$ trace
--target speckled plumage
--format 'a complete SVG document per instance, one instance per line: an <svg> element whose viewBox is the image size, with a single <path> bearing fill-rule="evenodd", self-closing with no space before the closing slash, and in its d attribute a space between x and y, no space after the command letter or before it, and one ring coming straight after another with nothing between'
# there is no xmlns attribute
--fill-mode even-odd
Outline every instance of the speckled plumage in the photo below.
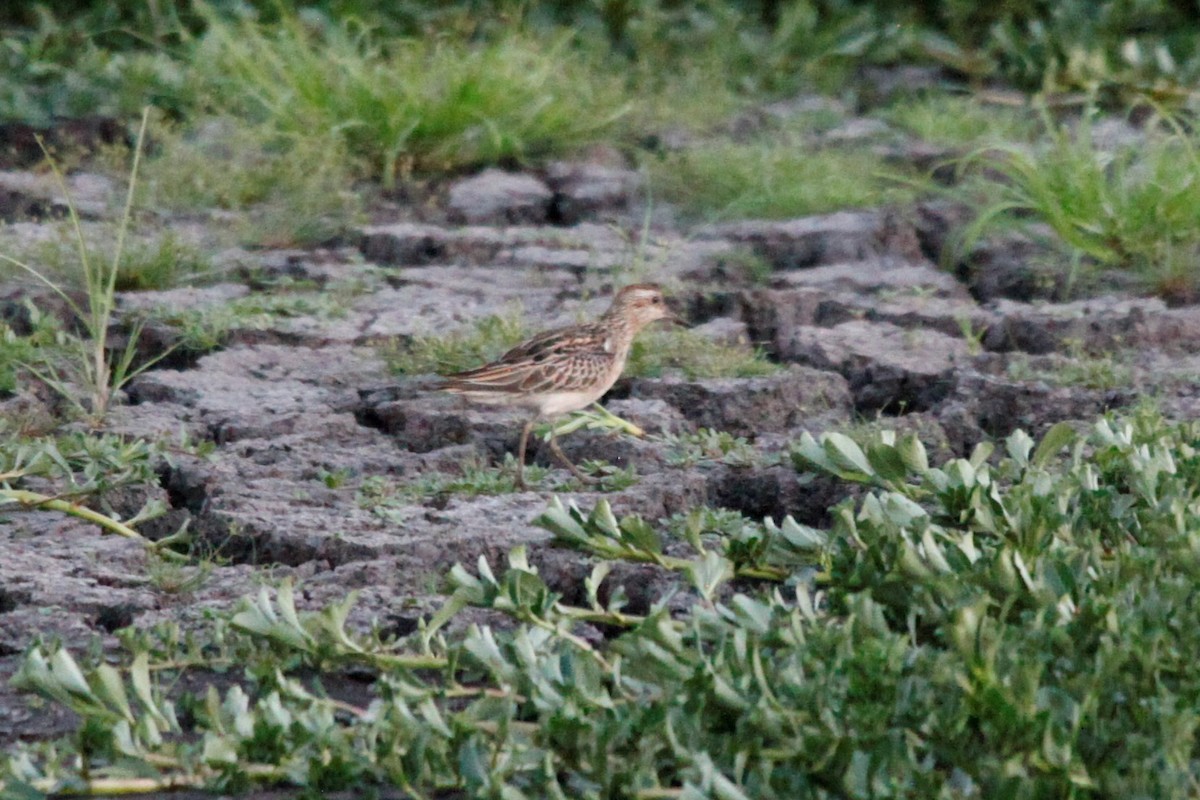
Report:
<svg viewBox="0 0 1200 800"><path fill-rule="evenodd" d="M523 430L518 457L518 485L523 485L522 469L528 434L537 420L584 408L602 397L619 377L624 368L633 339L642 328L657 320L679 321L666 305L659 286L652 284L637 284L621 289L604 315L595 322L546 331L516 346L488 365L447 376L441 388L480 403L528 409L536 415ZM582 477L551 438L551 449L577 476Z"/></svg>

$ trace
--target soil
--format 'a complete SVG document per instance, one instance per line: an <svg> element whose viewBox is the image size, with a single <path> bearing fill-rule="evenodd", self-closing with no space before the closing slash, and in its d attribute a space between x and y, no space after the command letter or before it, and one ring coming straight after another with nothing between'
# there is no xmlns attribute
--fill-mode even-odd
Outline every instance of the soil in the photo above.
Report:
<svg viewBox="0 0 1200 800"><path fill-rule="evenodd" d="M769 457L799 435L863 424L919 431L936 459L968 454L978 443L1023 428L1035 437L1060 420L1088 421L1152 393L1169 416L1192 417L1200 396L1200 307L1167 305L1129 290L1066 301L1048 252L1020 236L989 240L965 262L943 265L946 237L965 211L938 201L906 209L863 209L793 220L688 226L665 209L642 208L638 172L602 160L559 163L520 173L489 170L443 188L432 211L380 206L369 224L322 249L240 251L222 258L219 280L202 287L121 295L122 310L219 308L268 281L285 277L328 289L331 308L233 328L221 349L173 355L133 381L105 429L126 436L214 443L212 455L176 454L161 463L159 484L99 499L119 514L133 514L149 496L163 499L171 512L142 528L147 537L167 536L184 523L219 562L198 589L175 594L150 580L141 546L50 512L5 512L0 526L0 745L61 735L74 725L69 715L17 693L6 682L36 639L58 639L75 650L116 648L115 629L169 621L193 628L267 581L295 578L300 607L314 609L354 591L360 595L350 625L364 629L375 620L402 632L439 605L438 581L455 563L500 562L512 547L527 544L550 586L570 598L579 594L587 558L553 546L547 533L531 524L555 493L550 489L495 496L435 495L378 514L356 499L365 479L381 476L403 485L433 471L456 472L467 458L495 464L514 451L523 419L515 413L481 410L430 390L428 376L390 376L379 343L453 331L519 303L533 329L568 323L602 311L614 286L634 279L662 281L692 325L717 340L745 338L783 366L775 375L743 379L624 378L605 400L608 408L650 432L644 440L579 431L562 442L572 459L600 458L638 471L632 487L604 495L619 513L659 519L705 504L820 525L848 489L768 460L762 468L707 462L674 467L659 434L707 427L735 433ZM31 172L0 174L3 214L37 232L55 201ZM617 573L634 604L648 605L666 580L633 569ZM0 402L0 415L48 414L48 397L31 386ZM1116 379L1060 385L1086 357L1109 360ZM0 319L18 319L31 287L0 286ZM748 252L770 264L771 273L754 280L739 269ZM152 325L141 347L159 352L176 334ZM590 508L602 494L560 491L563 501ZM567 482L561 470L545 482L550 488ZM358 292L334 292L334 287L355 281ZM533 460L550 465L543 447Z"/></svg>

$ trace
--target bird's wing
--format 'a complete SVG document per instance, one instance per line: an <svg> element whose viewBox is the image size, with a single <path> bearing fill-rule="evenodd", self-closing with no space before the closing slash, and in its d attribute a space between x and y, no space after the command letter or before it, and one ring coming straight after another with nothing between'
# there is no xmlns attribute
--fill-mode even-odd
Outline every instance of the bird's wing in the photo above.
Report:
<svg viewBox="0 0 1200 800"><path fill-rule="evenodd" d="M605 372L612 368L615 354L606 349L606 331L598 326L574 326L545 332L511 349L498 359L481 367L449 375L443 388L452 391L488 391L519 394L533 394L554 391L570 391L583 390L594 386Z"/></svg>

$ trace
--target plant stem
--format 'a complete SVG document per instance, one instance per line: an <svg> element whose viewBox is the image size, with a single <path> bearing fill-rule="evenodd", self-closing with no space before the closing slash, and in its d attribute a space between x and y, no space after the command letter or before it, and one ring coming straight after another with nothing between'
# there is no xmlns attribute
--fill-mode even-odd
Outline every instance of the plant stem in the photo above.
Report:
<svg viewBox="0 0 1200 800"><path fill-rule="evenodd" d="M26 490L0 489L0 504L5 500L16 503L25 508L38 508L61 512L98 525L107 530L121 536L139 541L148 549L169 560L185 561L187 556L161 547L160 543L150 541L128 526L104 514L67 500Z"/></svg>

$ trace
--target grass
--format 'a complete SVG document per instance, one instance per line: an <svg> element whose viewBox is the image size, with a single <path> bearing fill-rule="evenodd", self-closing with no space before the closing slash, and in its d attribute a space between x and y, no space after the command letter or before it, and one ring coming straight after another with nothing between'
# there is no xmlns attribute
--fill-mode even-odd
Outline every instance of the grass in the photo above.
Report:
<svg viewBox="0 0 1200 800"><path fill-rule="evenodd" d="M223 347L235 330L263 330L289 319L300 318L326 320L344 318L354 297L368 290L368 282L356 279L330 284L318 290L283 282L265 291L253 292L225 303L181 310L161 306L150 309L144 317L175 329L178 335L178 348L191 353L204 353Z"/></svg>
<svg viewBox="0 0 1200 800"><path fill-rule="evenodd" d="M481 164L523 160L570 150L600 140L626 110L616 75L590 68L581 54L570 52L567 36L553 40L514 33L473 45L453 38L377 41L368 30L331 23L315 25L288 14L268 31L248 19L235 23L213 15L193 65L210 105L220 111L263 121L285 136L337 138L385 184L413 172L456 170Z"/></svg>
<svg viewBox="0 0 1200 800"><path fill-rule="evenodd" d="M403 516L397 513L400 509L423 503L430 499L450 495L461 497L493 496L524 491L515 486L516 462L512 454L507 454L503 464L490 466L475 458L463 460L457 472L425 472L409 482L400 482L378 476L370 476L362 482L356 494L358 505L386 519L402 522ZM592 491L621 491L637 481L637 472L632 468L619 468L599 460L584 460L577 465L581 472L598 482L585 488ZM525 480L532 487L542 486L553 473L552 468L529 464L524 469ZM568 475L566 480L553 484L553 490L580 490L580 483Z"/></svg>
<svg viewBox="0 0 1200 800"><path fill-rule="evenodd" d="M41 312L30 302L26 307L29 317L29 331L21 334L5 323L0 323L0 397L10 396L27 383L29 374L24 365L37 362L44 359L61 357L61 350L65 338L60 325L51 317Z"/></svg>
<svg viewBox="0 0 1200 800"><path fill-rule="evenodd" d="M883 157L865 149L817 148L784 138L744 143L717 141L673 152L646 162L654 195L679 206L689 216L705 219L784 218L909 201L916 195L911 185L903 185L897 169L885 163Z"/></svg>
<svg viewBox="0 0 1200 800"><path fill-rule="evenodd" d="M324 243L362 221L360 192L353 191L354 169L344 141L334 135L321 135L319 131L284 134L267 127L227 117L208 117L197 120L186 129L170 128L162 137L145 166L139 200L140 206L186 213L209 212L214 209L235 214L232 234L243 243L268 247L294 247ZM212 169L213 162L220 162L221 169Z"/></svg>
<svg viewBox="0 0 1200 800"><path fill-rule="evenodd" d="M1169 298L1185 299L1197 296L1195 260L1200 254L1200 164L1193 135L1176 125L1148 127L1141 142L1105 149L1092 140L1093 116L1088 114L1073 128L1054 126L1047 144L1035 146L995 145L979 151L964 162L970 168L981 166L998 178L968 187L980 210L977 219L962 234L963 247L970 248L988 228L1013 224L1014 217L1048 224L1064 246L1095 267L1128 269L1141 276L1148 286Z"/></svg>
<svg viewBox="0 0 1200 800"><path fill-rule="evenodd" d="M1118 354L1108 353L1101 356L1089 356L1079 348L1069 348L1066 356L1034 358L1017 354L1012 357L1007 367L1007 374L1011 379L1021 381L1041 381L1053 386L1071 386L1099 390L1111 390L1133 386L1133 371L1130 364Z"/></svg>
<svg viewBox="0 0 1200 800"><path fill-rule="evenodd" d="M447 374L479 366L497 357L526 338L530 333L520 311L515 310L503 315L490 315L474 322L471 328L444 336L417 336L405 342L399 341L386 344L379 350L391 373L396 374Z"/></svg>
<svg viewBox="0 0 1200 800"><path fill-rule="evenodd" d="M646 377L658 377L669 371L677 371L690 378L752 377L774 374L779 368L760 351L741 346L721 344L689 331L668 331L648 330L639 335L632 345L625 374ZM530 332L519 311L503 315L490 315L475 322L472 328L444 336L415 337L407 342L389 343L379 351L394 374L446 374L475 367L496 358L528 336Z"/></svg>
<svg viewBox="0 0 1200 800"><path fill-rule="evenodd" d="M99 423L104 417L114 394L130 379L165 355L139 365L133 363L142 326L134 323L125 350L114 355L108 348L109 327L115 313L115 294L126 252L125 245L132 218L134 195L149 115L148 108L143 114L130 169L127 195L110 260L94 253L85 237L81 223L62 174L54 160L47 154L47 161L67 202L80 270L79 282L83 287L85 297L81 305L69 292L38 268L12 256L0 253L0 261L20 270L52 291L66 304L81 326L84 335L66 334L60 352L46 354L64 356L50 360L39 357L37 361L24 363L24 368L54 390L82 416Z"/></svg>
<svg viewBox="0 0 1200 800"><path fill-rule="evenodd" d="M89 260L116 263L114 290L118 292L171 289L180 285L200 283L212 272L211 262L204 250L168 229L160 232L144 233L129 237L123 242L123 251L117 259L116 246L121 237L120 225L112 226L103 223L82 228L84 244ZM80 242L73 224L55 224L53 234L24 242L20 236L7 237L13 244L12 254L24 262L36 265L38 273L66 288L87 290L80 254ZM0 275L15 273L18 268L9 263L0 265Z"/></svg>
<svg viewBox="0 0 1200 800"><path fill-rule="evenodd" d="M659 377L674 370L691 379L702 378L750 378L774 374L780 369L779 365L768 360L762 351L745 346L719 343L688 330L650 330L641 334L633 344L625 372L629 375L644 377Z"/></svg>
<svg viewBox="0 0 1200 800"><path fill-rule="evenodd" d="M149 101L174 114L195 104L185 65L165 50L139 48L138 36L127 35L122 45L101 43L100 21L87 15L55 14L46 5L36 6L35 19L27 27L5 25L4 48L0 48L0 120L22 120L36 126L52 126L56 119L94 116L135 117Z"/></svg>
<svg viewBox="0 0 1200 800"><path fill-rule="evenodd" d="M442 495L473 497L513 493L519 491L515 485L516 467L513 456L507 455L504 465L490 466L476 458L462 460L456 473L428 472L420 474L414 481L403 483L375 476L365 479L357 492L359 506L385 515L389 509L421 503L431 497ZM549 475L550 469L528 464L525 471L526 479L533 485L539 484Z"/></svg>
<svg viewBox="0 0 1200 800"><path fill-rule="evenodd" d="M1037 118L1027 110L1005 106L988 105L974 96L937 93L929 93L917 98L907 97L879 113L886 121L916 137L935 144L950 146L978 145L984 142L1029 142L1038 131Z"/></svg>
<svg viewBox="0 0 1200 800"><path fill-rule="evenodd" d="M796 443L797 465L861 489L831 510L828 530L700 508L662 524L616 514L604 500L587 511L553 501L535 524L597 561L570 601L550 587L520 546L500 565L486 559L450 570L451 597L409 637L398 641L347 629L353 597L316 611L300 612L291 583L265 589L188 637L172 626L124 631L119 661L38 643L26 655L14 685L80 714L80 737L18 746L0 768L5 792L122 791L184 785L214 789L284 785L329 793L354 787L419 794L559 796L576 786L580 796L775 798L997 796L1187 797L1198 777L1190 734L1200 682L1191 666L1200 655L1200 609L1194 601L1198 554L1186 511L1200 500L1199 423L1168 423L1151 410L1083 426L1055 425L1039 443L1020 432L934 466L917 437L882 430L860 445L837 433ZM616 566L632 563L679 587L647 608L633 611ZM342 680L347 669L374 680L370 707L341 700L313 679ZM191 684L233 663L244 679L182 694L168 691L189 671Z"/></svg>

